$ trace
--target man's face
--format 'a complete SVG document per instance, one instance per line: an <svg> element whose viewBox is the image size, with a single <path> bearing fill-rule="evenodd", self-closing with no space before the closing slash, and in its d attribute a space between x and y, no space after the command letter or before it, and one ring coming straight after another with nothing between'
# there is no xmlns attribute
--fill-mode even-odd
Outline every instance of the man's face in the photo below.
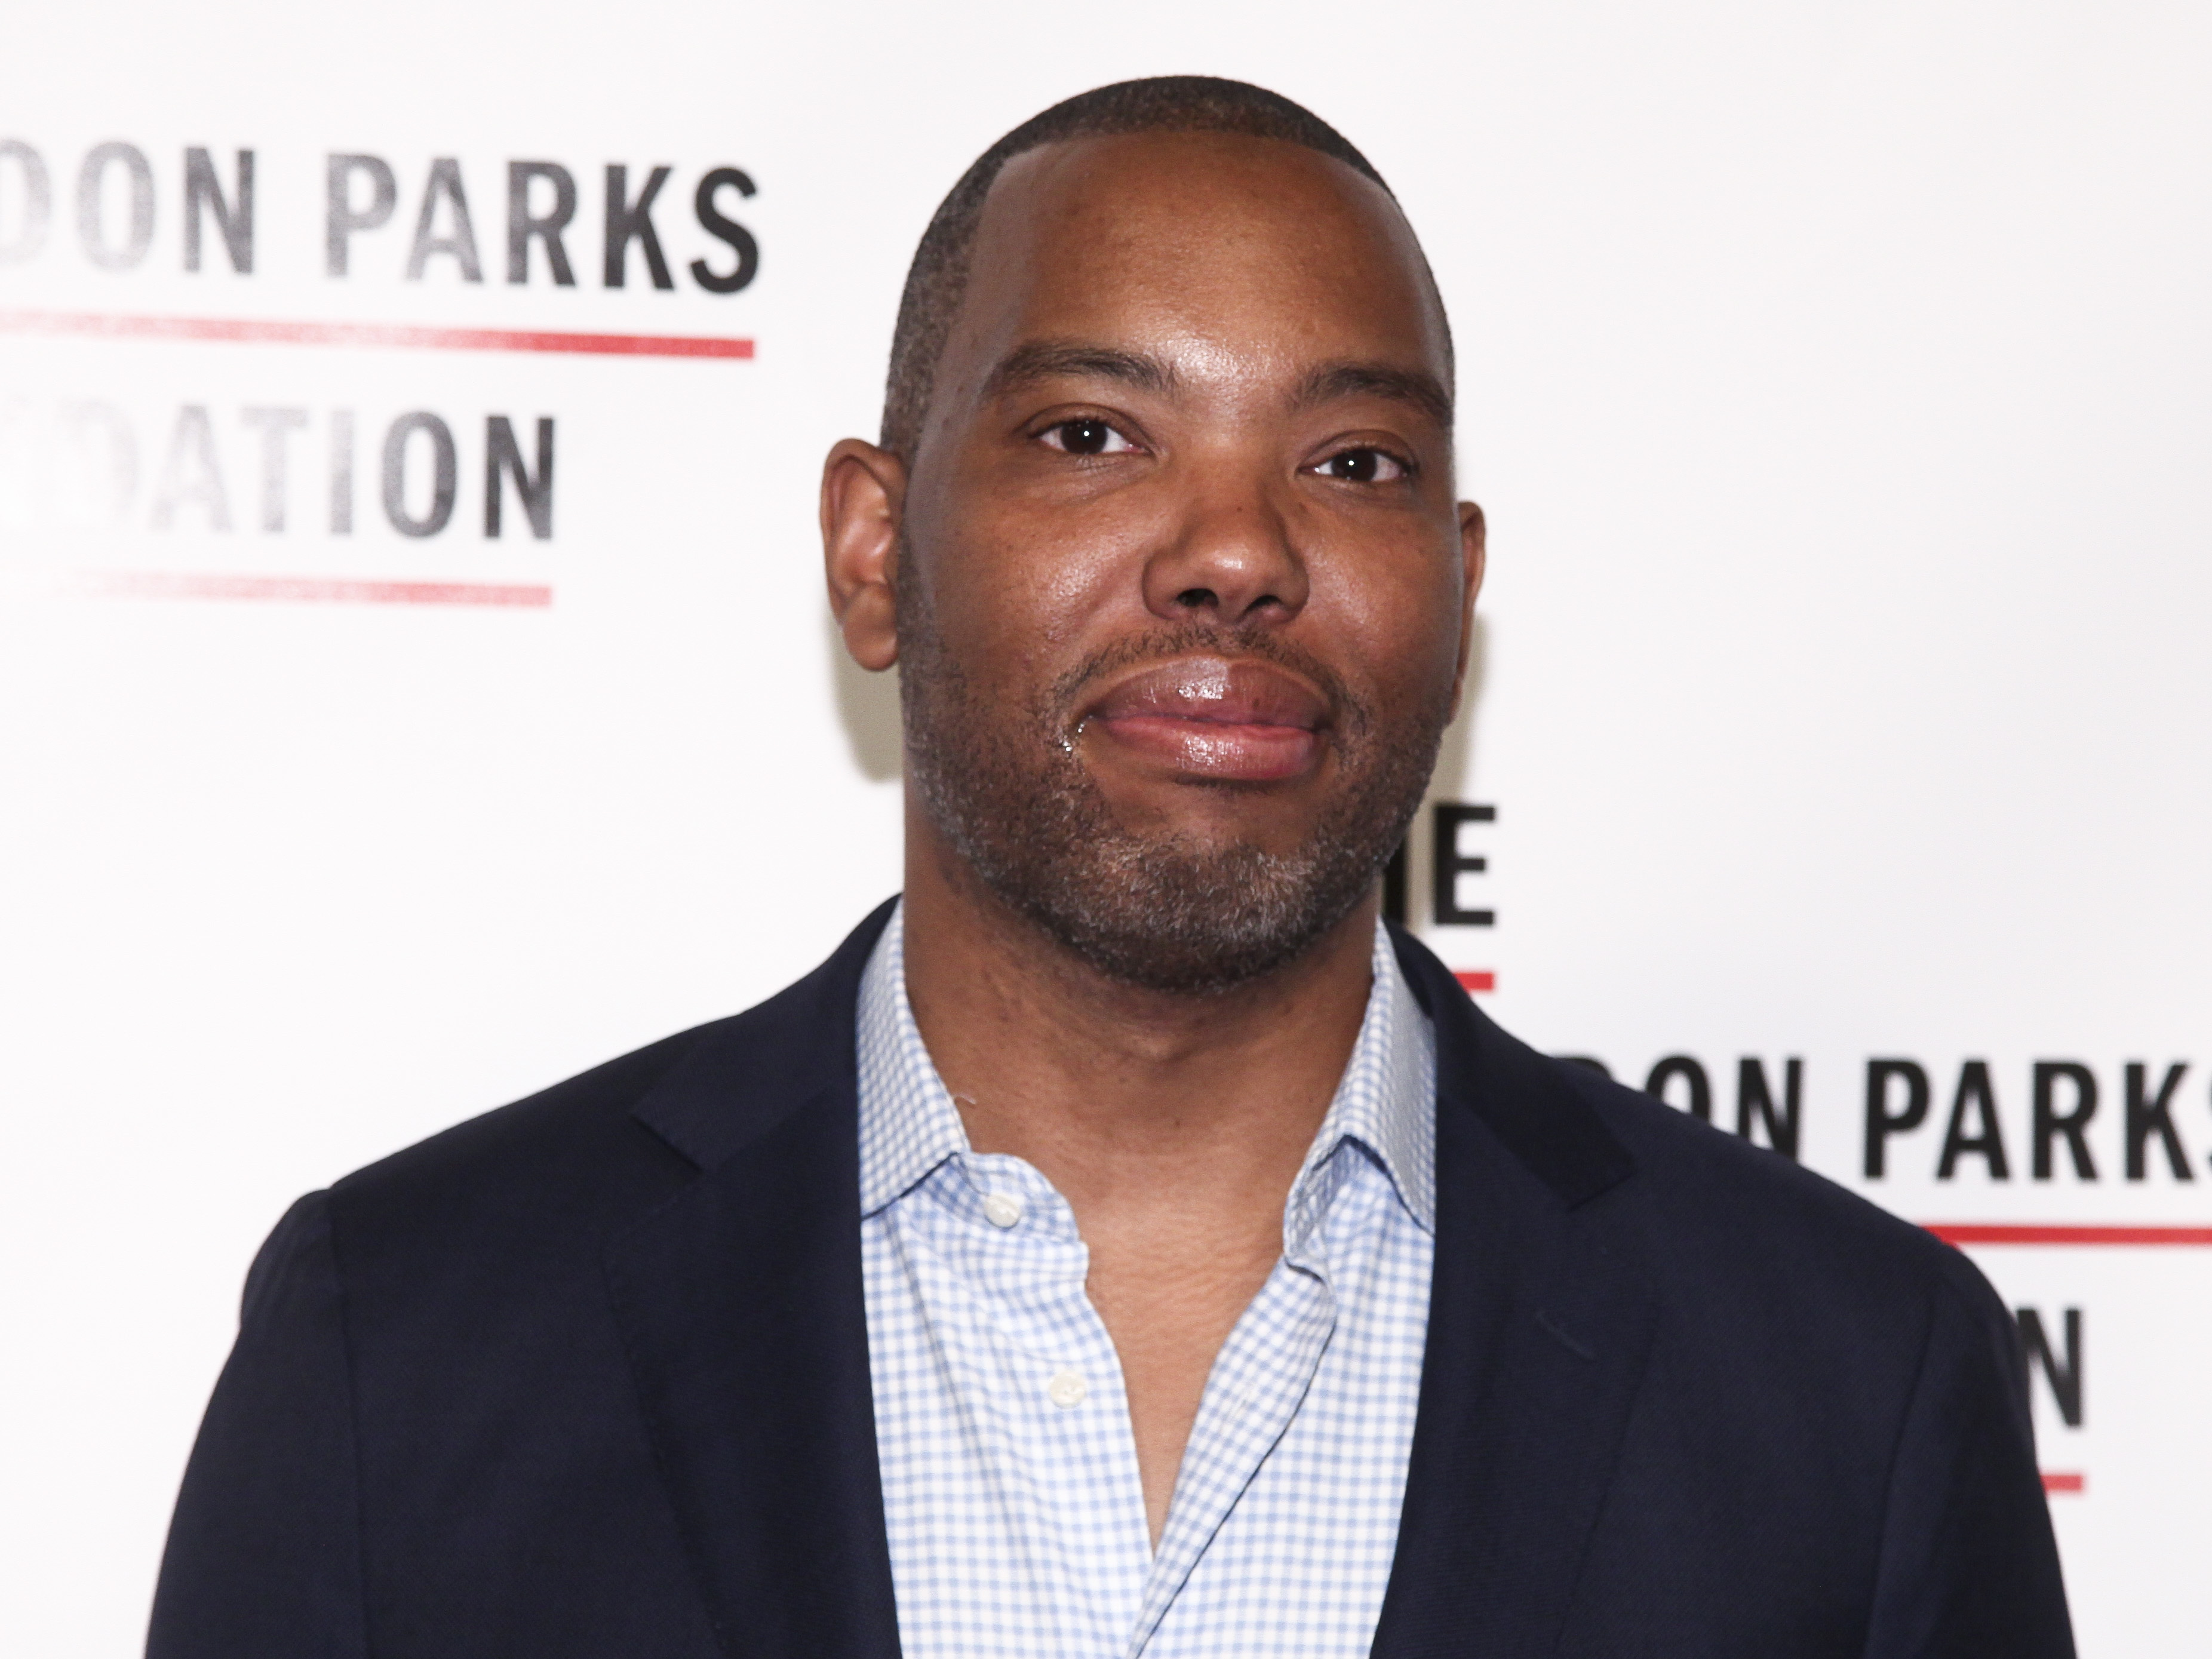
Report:
<svg viewBox="0 0 2212 1659"><path fill-rule="evenodd" d="M1418 803L1458 691L1480 556L1480 517L1454 502L1446 337L1409 229L1385 194L1346 167L1296 145L1231 136L1145 135L1050 145L1011 162L993 189L904 498L895 586L910 772L926 823L993 892L1108 974L1163 989L1220 989L1268 970L1309 946L1364 898Z"/></svg>

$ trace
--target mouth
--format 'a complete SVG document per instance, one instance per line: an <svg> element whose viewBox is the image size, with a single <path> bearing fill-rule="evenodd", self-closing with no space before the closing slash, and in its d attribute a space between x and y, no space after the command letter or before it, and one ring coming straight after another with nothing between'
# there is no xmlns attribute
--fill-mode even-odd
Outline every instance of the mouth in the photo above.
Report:
<svg viewBox="0 0 2212 1659"><path fill-rule="evenodd" d="M1326 698L1302 679L1267 662L1200 655L1154 665L1115 684L1085 712L1079 727L1187 777L1212 781L1260 783L1289 781L1310 772L1318 765L1331 713Z"/></svg>

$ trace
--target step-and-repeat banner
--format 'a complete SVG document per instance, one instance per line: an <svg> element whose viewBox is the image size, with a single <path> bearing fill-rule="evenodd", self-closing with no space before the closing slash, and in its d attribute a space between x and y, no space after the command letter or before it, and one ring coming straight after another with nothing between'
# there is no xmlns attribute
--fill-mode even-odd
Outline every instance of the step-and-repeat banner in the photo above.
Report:
<svg viewBox="0 0 2212 1659"><path fill-rule="evenodd" d="M996 134L1060 95L1124 76L1197 70L1269 82L1340 124L1391 179L1431 251L1461 340L1464 488L1490 508L1494 551L1474 690L1389 895L1508 1027L1832 1177L1967 1249L2018 1312L2045 1474L2086 1653L2106 1659L2204 1654L2200 1557L2212 1537L2212 552L2205 274L2212 248L2212 33L2180 7L1258 6L724 8L640 5L78 6L21 20L0 62L0 1619L10 1653L114 1657L135 1649L171 1500L255 1244L293 1196L427 1133L670 1030L747 1005L805 969L898 879L895 688L843 665L825 621L811 513L820 454L838 435L871 433L902 265L939 196Z"/></svg>

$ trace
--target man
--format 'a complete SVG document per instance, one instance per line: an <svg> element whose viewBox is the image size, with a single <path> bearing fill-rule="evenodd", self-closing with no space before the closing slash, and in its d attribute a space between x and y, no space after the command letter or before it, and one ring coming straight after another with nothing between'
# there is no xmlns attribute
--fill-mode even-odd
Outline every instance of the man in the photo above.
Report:
<svg viewBox="0 0 2212 1659"><path fill-rule="evenodd" d="M352 1176L289 1214L249 1277L242 1330L186 1478L154 1617L154 1656L2063 1656L2071 1644L2008 1317L1964 1258L1809 1175L1499 1033L1419 943L1377 924L1376 876L1415 809L1464 675L1484 527L1452 489L1450 337L1419 246L1378 175L1343 138L1297 106L1241 83L1176 78L1103 88L1051 109L994 145L951 192L918 250L896 330L882 442L836 445L822 484L829 587L848 647L868 668L902 665L908 791L906 889L811 976L751 1012L672 1038Z"/></svg>

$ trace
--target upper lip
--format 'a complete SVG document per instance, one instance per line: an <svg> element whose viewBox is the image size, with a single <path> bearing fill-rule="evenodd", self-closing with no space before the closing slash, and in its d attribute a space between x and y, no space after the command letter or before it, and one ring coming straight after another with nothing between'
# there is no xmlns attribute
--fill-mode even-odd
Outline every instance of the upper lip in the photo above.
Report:
<svg viewBox="0 0 2212 1659"><path fill-rule="evenodd" d="M1145 716L1186 720L1212 724L1281 726L1317 730L1328 724L1329 703L1323 695L1299 677L1266 661L1205 654L1152 664L1115 683L1087 709L1085 718L1111 719Z"/></svg>

